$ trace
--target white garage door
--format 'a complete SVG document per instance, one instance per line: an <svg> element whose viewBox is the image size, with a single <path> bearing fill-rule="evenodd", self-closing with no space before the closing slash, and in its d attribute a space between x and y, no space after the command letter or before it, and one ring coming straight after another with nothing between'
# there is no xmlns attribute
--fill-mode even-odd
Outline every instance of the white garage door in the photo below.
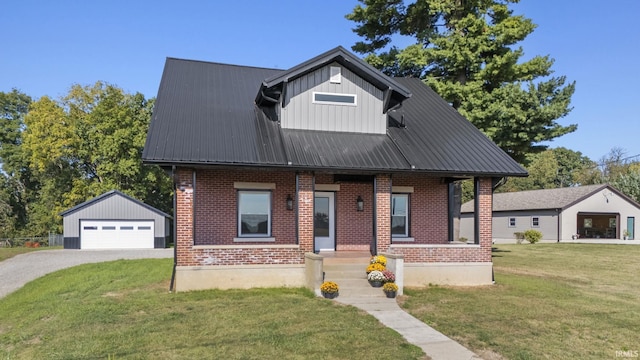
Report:
<svg viewBox="0 0 640 360"><path fill-rule="evenodd" d="M81 220L80 239L82 249L95 249L154 248L154 221L109 221Z"/></svg>

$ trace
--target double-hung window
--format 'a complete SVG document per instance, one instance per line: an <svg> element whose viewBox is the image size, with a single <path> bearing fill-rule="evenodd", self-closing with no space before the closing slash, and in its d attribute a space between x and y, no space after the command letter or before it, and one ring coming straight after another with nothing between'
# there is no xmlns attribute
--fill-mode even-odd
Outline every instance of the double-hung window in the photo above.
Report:
<svg viewBox="0 0 640 360"><path fill-rule="evenodd" d="M271 236L271 191L247 191L243 190L238 192L238 233L239 237L267 237Z"/></svg>
<svg viewBox="0 0 640 360"><path fill-rule="evenodd" d="M409 194L392 194L392 206L391 213L392 217L391 222L391 228L392 236L397 237L409 237Z"/></svg>

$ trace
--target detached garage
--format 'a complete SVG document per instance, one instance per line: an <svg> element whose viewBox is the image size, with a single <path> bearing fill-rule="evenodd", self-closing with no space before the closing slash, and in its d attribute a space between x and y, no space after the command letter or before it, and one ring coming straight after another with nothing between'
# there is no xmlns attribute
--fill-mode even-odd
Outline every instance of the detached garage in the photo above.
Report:
<svg viewBox="0 0 640 360"><path fill-rule="evenodd" d="M125 194L115 190L108 192L65 211L59 215L63 216L64 240L64 249L120 249L165 248L170 234L171 217L167 214Z"/></svg>

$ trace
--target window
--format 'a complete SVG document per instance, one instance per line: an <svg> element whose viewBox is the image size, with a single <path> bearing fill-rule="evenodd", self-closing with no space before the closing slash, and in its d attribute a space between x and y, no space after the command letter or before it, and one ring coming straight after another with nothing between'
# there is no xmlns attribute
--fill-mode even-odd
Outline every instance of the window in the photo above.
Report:
<svg viewBox="0 0 640 360"><path fill-rule="evenodd" d="M331 93L313 92L313 103L323 104L344 105L349 105L353 106L357 105L357 98L356 94L347 94Z"/></svg>
<svg viewBox="0 0 640 360"><path fill-rule="evenodd" d="M271 233L271 191L238 191L238 233L240 237L268 237Z"/></svg>
<svg viewBox="0 0 640 360"><path fill-rule="evenodd" d="M98 227L96 226L84 226L83 229L86 230L98 230Z"/></svg>
<svg viewBox="0 0 640 360"><path fill-rule="evenodd" d="M135 228L132 226L120 226L120 230L132 230Z"/></svg>
<svg viewBox="0 0 640 360"><path fill-rule="evenodd" d="M516 225L516 218L514 217L510 217L509 220L509 227L515 227Z"/></svg>
<svg viewBox="0 0 640 360"><path fill-rule="evenodd" d="M340 84L341 82L341 68L339 67L330 66L330 83L336 84Z"/></svg>
<svg viewBox="0 0 640 360"><path fill-rule="evenodd" d="M117 228L114 226L102 226L102 230L114 230Z"/></svg>
<svg viewBox="0 0 640 360"><path fill-rule="evenodd" d="M539 227L539 217L532 217L531 219L532 227Z"/></svg>
<svg viewBox="0 0 640 360"><path fill-rule="evenodd" d="M391 222L391 228L392 236L403 237L409 237L409 226L408 222L409 216L409 194L392 194L392 206L391 213L392 217Z"/></svg>
<svg viewBox="0 0 640 360"><path fill-rule="evenodd" d="M151 226L138 226L138 230L151 230Z"/></svg>

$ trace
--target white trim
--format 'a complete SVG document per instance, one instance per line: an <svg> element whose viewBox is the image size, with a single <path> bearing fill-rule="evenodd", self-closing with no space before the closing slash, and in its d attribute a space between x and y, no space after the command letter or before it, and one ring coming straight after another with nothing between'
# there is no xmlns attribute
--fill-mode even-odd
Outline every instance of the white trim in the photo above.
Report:
<svg viewBox="0 0 640 360"><path fill-rule="evenodd" d="M392 193L413 193L414 191L414 187L412 186L392 186Z"/></svg>
<svg viewBox="0 0 640 360"><path fill-rule="evenodd" d="M235 189L256 190L273 190L277 187L275 183L271 183L249 182L234 182L234 187Z"/></svg>
<svg viewBox="0 0 640 360"><path fill-rule="evenodd" d="M330 66L330 83L335 84L340 84L341 82L341 67L337 66Z"/></svg>
<svg viewBox="0 0 640 360"><path fill-rule="evenodd" d="M357 106L357 94L336 93L324 92L318 92L314 91L313 93L312 91L312 103L316 104L325 105L334 105L353 106ZM323 95L342 96L353 97L353 103L343 102L321 101L316 101L316 95L318 94Z"/></svg>
<svg viewBox="0 0 640 360"><path fill-rule="evenodd" d="M261 238L263 239L270 238L272 229L271 227L272 217L272 204L273 198L272 191L268 190L239 190L237 200L237 231L238 237L254 238ZM242 233L242 223L241 219L242 213L242 199L243 195L248 195L253 194L267 195L268 199L267 208L267 230L266 234L262 233L256 234L251 233L245 234Z"/></svg>
<svg viewBox="0 0 640 360"><path fill-rule="evenodd" d="M340 184L315 184L315 190L318 191L340 191Z"/></svg>
<svg viewBox="0 0 640 360"><path fill-rule="evenodd" d="M392 237L392 242L413 242L416 240L412 237Z"/></svg>
<svg viewBox="0 0 640 360"><path fill-rule="evenodd" d="M277 244L247 244L243 245L195 245L191 248L195 250L202 249L210 249L214 250L231 249L244 249L253 248L276 249L300 249L299 245L295 244L275 245Z"/></svg>
<svg viewBox="0 0 640 360"><path fill-rule="evenodd" d="M539 228L540 226L540 216L531 216L531 227L534 228ZM538 225L534 224L534 219L537 219Z"/></svg>
<svg viewBox="0 0 640 360"><path fill-rule="evenodd" d="M391 244L390 247L393 248L476 248L480 248L480 244Z"/></svg>
<svg viewBox="0 0 640 360"><path fill-rule="evenodd" d="M276 241L275 237L237 237L232 240L235 242L274 242Z"/></svg>

